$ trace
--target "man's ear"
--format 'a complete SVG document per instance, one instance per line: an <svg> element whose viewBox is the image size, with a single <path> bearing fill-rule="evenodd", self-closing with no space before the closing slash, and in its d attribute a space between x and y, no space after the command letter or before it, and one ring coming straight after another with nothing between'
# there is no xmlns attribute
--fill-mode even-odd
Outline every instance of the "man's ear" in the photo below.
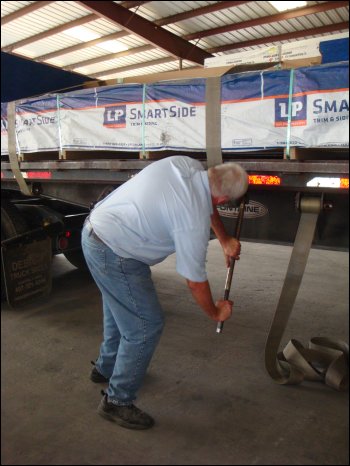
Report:
<svg viewBox="0 0 350 466"><path fill-rule="evenodd" d="M218 205L227 203L230 200L228 196L212 196L212 199L213 205Z"/></svg>

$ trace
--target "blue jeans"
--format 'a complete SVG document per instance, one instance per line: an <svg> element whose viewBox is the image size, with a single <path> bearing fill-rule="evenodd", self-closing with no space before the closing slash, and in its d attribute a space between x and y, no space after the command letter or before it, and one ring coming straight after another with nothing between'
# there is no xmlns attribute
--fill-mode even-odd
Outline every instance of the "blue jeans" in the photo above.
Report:
<svg viewBox="0 0 350 466"><path fill-rule="evenodd" d="M110 379L107 392L108 400L120 405L129 405L135 400L161 335L164 324L163 314L151 276L150 266L134 259L127 259L119 256L93 235L89 221L87 221L82 232L82 247L87 264L94 279L102 294L103 308L103 341L100 347L100 352L96 364L96 369L105 377Z"/></svg>

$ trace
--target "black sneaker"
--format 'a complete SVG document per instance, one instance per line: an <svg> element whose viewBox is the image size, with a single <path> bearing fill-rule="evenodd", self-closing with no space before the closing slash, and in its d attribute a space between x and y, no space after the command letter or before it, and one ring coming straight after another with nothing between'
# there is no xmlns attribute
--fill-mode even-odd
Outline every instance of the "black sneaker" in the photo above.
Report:
<svg viewBox="0 0 350 466"><path fill-rule="evenodd" d="M125 406L118 406L115 404L107 401L107 394L104 394L98 408L98 413L103 417L108 420L116 423L124 428L141 430L151 428L154 424L153 418L132 404Z"/></svg>
<svg viewBox="0 0 350 466"><path fill-rule="evenodd" d="M105 377L97 371L96 367L94 367L91 372L90 377L91 380L95 383L108 383L110 379ZM91 363L91 364L95 366L95 364L92 360Z"/></svg>

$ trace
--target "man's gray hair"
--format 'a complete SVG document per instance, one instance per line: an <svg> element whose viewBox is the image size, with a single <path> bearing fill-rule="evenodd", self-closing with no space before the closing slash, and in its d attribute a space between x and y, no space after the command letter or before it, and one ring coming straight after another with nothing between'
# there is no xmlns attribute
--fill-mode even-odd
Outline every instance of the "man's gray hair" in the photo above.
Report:
<svg viewBox="0 0 350 466"><path fill-rule="evenodd" d="M211 193L214 197L228 196L231 199L236 200L244 195L248 188L248 176L245 170L241 166L236 163L226 163L208 168L208 174Z"/></svg>

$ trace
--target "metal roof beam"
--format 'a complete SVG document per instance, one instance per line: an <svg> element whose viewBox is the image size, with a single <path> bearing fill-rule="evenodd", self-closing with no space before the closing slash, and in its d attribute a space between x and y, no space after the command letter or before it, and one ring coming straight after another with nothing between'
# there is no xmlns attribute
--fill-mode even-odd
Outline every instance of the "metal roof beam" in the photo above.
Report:
<svg viewBox="0 0 350 466"><path fill-rule="evenodd" d="M246 2L229 1L227 2L220 2L193 10L157 20L153 22L159 26L172 23L222 9L237 6ZM42 56L36 57L36 60L41 61L48 60L62 55L93 46L108 40L121 38L120 37L128 36L129 32L123 31L118 33L102 37L85 43L79 44ZM80 67L98 63L133 54L140 53L144 51L151 50L157 46L146 46L137 47L128 51L107 55L94 59L73 63L64 69L71 70ZM206 52L215 53L244 47L239 44L230 44L228 45L207 49ZM262 44L269 41L269 37L245 42L246 46L257 45ZM271 41L284 40L288 39L288 34L272 37ZM291 33L289 38L303 37L301 33ZM336 28L324 29L324 32L331 32L337 30L338 25ZM124 2L120 5L124 7L133 2ZM146 2L134 2L135 3L148 3ZM238 27L240 23L235 24Z"/></svg>
<svg viewBox="0 0 350 466"><path fill-rule="evenodd" d="M169 63L169 62L178 61L178 58L165 57L163 58L162 58L150 61L127 66L121 67L115 69L103 71L93 74L89 75L89 77L95 77L106 76L110 74L113 74L117 72L120 73L130 71L137 69L140 69L152 66Z"/></svg>
<svg viewBox="0 0 350 466"><path fill-rule="evenodd" d="M17 10L1 18L1 26L3 26L6 24L32 12L44 7L51 3L55 3L52 1L36 1L23 8Z"/></svg>
<svg viewBox="0 0 350 466"><path fill-rule="evenodd" d="M179 14L166 17L154 21L155 24L159 26L170 24L194 17L223 9L225 9L242 4L249 3L246 1L223 1L217 3ZM103 42L114 39L117 39L129 35L128 31L122 31L117 33L112 34L93 40L84 43L78 44L40 56L32 58L37 61L43 61L58 57L79 50L91 47ZM129 9L136 6L150 2L129 2L127 1L120 4L125 8ZM134 54L139 52L130 52ZM151 47L155 49L155 46Z"/></svg>
<svg viewBox="0 0 350 466"><path fill-rule="evenodd" d="M305 37L320 34L327 33L349 29L349 22L344 22L336 24L330 25L299 31L272 36L231 44L206 49L208 52L213 53L223 52L252 46L285 40L293 39L301 37Z"/></svg>
<svg viewBox="0 0 350 466"><path fill-rule="evenodd" d="M130 34L126 31L118 31L120 32L110 34L87 42L83 42L75 45L40 56L34 57L33 60L38 61L43 61L52 59L65 54L71 53L75 51L80 50L94 46L107 41L121 38ZM150 2L146 1L126 1L120 4L125 8L130 9L141 5Z"/></svg>
<svg viewBox="0 0 350 466"><path fill-rule="evenodd" d="M146 3L149 3L149 0L147 1L125 1L120 4L122 6L127 9L130 9L138 7Z"/></svg>
<svg viewBox="0 0 350 466"><path fill-rule="evenodd" d="M1 49L4 52L11 52L16 49L58 33L62 32L73 27L82 25L89 22L99 19L99 16L95 14L91 14L68 23L64 24L30 37L9 45ZM50 3L55 3L51 1L38 1L3 18L2 21L11 16L14 16L8 20L10 21L43 7ZM91 41L88 43L84 43L69 47L66 49L73 49L64 53L69 53L73 51L89 47L97 43L117 38L114 33L111 35ZM147 1L125 1L120 4L125 8L133 8L149 2ZM41 57L33 58L35 60L41 61L50 59L63 54L61 51L57 51L50 54L48 54ZM116 34L121 34L117 37L119 38L129 34L123 31Z"/></svg>
<svg viewBox="0 0 350 466"><path fill-rule="evenodd" d="M337 8L346 7L349 5L349 1L332 1L307 7L267 16L262 18L258 18L224 26L207 30L200 31L182 36L187 40L192 40L233 31L261 25L263 24L287 20L299 17L337 9Z"/></svg>
<svg viewBox="0 0 350 466"><path fill-rule="evenodd" d="M118 31L120 32L110 34L93 40L87 42L83 42L72 46L43 55L33 58L33 60L42 62L43 61L49 60L65 54L71 53L76 51L91 47L110 40L118 39L126 36L130 34L126 31Z"/></svg>
<svg viewBox="0 0 350 466"><path fill-rule="evenodd" d="M98 15L115 23L118 24L131 33L143 38L148 42L166 51L175 57L185 59L203 65L204 59L212 56L202 49L190 43L178 36L164 29L136 14L127 10L114 2L97 0L98 1L78 1L82 4Z"/></svg>
<svg viewBox="0 0 350 466"><path fill-rule="evenodd" d="M269 43L274 42L278 42L284 40L288 40L308 36L322 34L349 29L349 22L343 22L337 24L324 26L315 28L272 36L241 42L205 49L208 52L212 54L222 52ZM148 44L143 46L137 47L124 51L95 58L72 64L63 68L68 71L70 71L81 67L103 62L148 51L153 49L156 47Z"/></svg>
<svg viewBox="0 0 350 466"><path fill-rule="evenodd" d="M184 20L214 12L248 3L250 1L222 1L216 3L195 9L163 18L154 21L154 23L160 26L171 24Z"/></svg>
<svg viewBox="0 0 350 466"><path fill-rule="evenodd" d="M153 45L142 45L144 46L134 47L134 48L119 52L105 55L101 57L98 57L91 59L75 63L64 67L63 69L69 71L86 66L92 65L98 63L104 62L122 57L131 55L145 52L157 48Z"/></svg>
<svg viewBox="0 0 350 466"><path fill-rule="evenodd" d="M214 53L227 51L257 45L297 38L343 30L349 28L349 22L343 22L335 25L330 25L306 30L266 37L258 39L247 41L206 49L207 52ZM97 78L101 76L105 76L119 72L123 72L146 67L156 64L164 64L173 61L173 59L164 57L165 58L124 67L111 69L101 72L89 75L90 77Z"/></svg>

